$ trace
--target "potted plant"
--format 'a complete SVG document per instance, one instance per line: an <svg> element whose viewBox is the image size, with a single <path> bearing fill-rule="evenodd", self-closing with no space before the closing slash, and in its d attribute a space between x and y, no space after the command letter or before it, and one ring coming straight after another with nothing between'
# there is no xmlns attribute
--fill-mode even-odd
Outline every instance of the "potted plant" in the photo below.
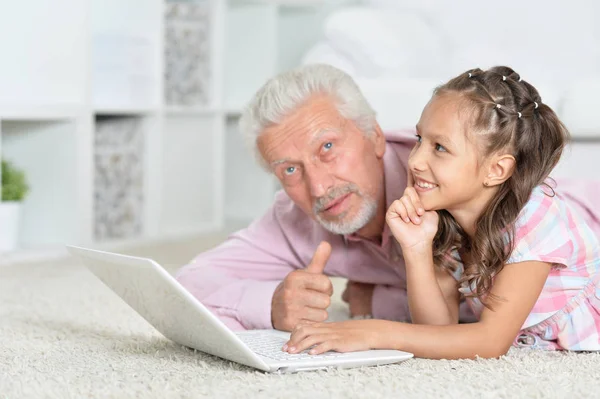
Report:
<svg viewBox="0 0 600 399"><path fill-rule="evenodd" d="M10 251L16 248L18 237L18 233L20 218L21 205L23 200L27 194L29 189L24 172L16 168L8 161L2 160L1 165L1 188L0 211L0 252Z"/></svg>

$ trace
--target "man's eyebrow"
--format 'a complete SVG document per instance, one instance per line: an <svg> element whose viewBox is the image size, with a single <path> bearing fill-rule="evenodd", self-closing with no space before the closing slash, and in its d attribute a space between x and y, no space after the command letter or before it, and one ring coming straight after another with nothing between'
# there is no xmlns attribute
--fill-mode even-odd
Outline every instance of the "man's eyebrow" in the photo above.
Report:
<svg viewBox="0 0 600 399"><path fill-rule="evenodd" d="M323 129L314 134L313 138L309 141L309 145L311 145L315 143L317 141L324 135L327 133L332 132L339 133L340 131L340 129L336 128L327 128Z"/></svg>
<svg viewBox="0 0 600 399"><path fill-rule="evenodd" d="M274 167L291 161L290 160L289 158L284 158L286 159L282 159L271 162L270 165Z"/></svg>

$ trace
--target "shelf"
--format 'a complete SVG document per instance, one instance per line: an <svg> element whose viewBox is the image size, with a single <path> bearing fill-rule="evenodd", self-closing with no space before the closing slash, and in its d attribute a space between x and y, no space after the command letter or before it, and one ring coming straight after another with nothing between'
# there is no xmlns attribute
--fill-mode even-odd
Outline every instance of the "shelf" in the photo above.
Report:
<svg viewBox="0 0 600 399"><path fill-rule="evenodd" d="M90 35L89 39L92 105L94 109L111 111L123 109L127 111L115 114L131 114L141 110L151 110L159 107L161 95L162 63L162 0L90 0Z"/></svg>
<svg viewBox="0 0 600 399"><path fill-rule="evenodd" d="M144 183L145 169L144 160L146 132L147 125L142 117L119 116L117 117L100 117L95 120L94 153L94 232L95 240L102 241L109 239L126 239L142 235L144 230L144 211L146 192Z"/></svg>
<svg viewBox="0 0 600 399"><path fill-rule="evenodd" d="M220 185L223 179L220 168L222 163L220 121L214 118L205 118L186 115L164 118L164 136L161 147L161 192L160 233L169 235L192 231L204 226L219 226L222 222L221 208L223 204Z"/></svg>
<svg viewBox="0 0 600 399"><path fill-rule="evenodd" d="M99 116L137 116L139 115L144 116L148 114L158 113L158 108L134 108L136 107L129 108L125 107L123 108L114 108L116 109L104 108L97 109L93 112Z"/></svg>
<svg viewBox="0 0 600 399"><path fill-rule="evenodd" d="M0 119L9 120L53 120L72 119L78 116L84 111L83 106L79 105L64 104L62 105L41 105L0 104Z"/></svg>
<svg viewBox="0 0 600 399"><path fill-rule="evenodd" d="M75 242L88 239L81 234L85 228L86 222L80 218L81 207L86 203L86 196L81 194L80 178L81 162L79 126L75 121L12 121L3 120L2 125L2 157L14 163L16 167L25 172L30 190L23 203L18 244L18 249L35 249L70 242Z"/></svg>
<svg viewBox="0 0 600 399"><path fill-rule="evenodd" d="M215 107L197 107L175 106L165 106L165 115L205 115L214 114L220 111Z"/></svg>
<svg viewBox="0 0 600 399"><path fill-rule="evenodd" d="M163 91L164 101L167 106L182 107L209 107L214 100L215 92L215 71L213 70L212 55L215 51L212 44L214 35L212 15L215 5L211 2L168 2L165 7L164 38L164 83Z"/></svg>
<svg viewBox="0 0 600 399"><path fill-rule="evenodd" d="M238 118L242 115L243 109L239 108L226 108L225 113L226 117L229 117Z"/></svg>
<svg viewBox="0 0 600 399"><path fill-rule="evenodd" d="M247 221L261 214L271 204L278 181L261 169L239 135L238 121L248 101L263 84L281 70L296 66L306 48L312 44L319 32L319 22L330 7L353 0L181 0L175 3L163 0L32 0L33 4L16 2L7 9L11 16L1 28L4 61L0 66L0 156L11 160L26 173L32 189L23 206L18 249L7 257L14 262L65 254L63 243L110 247L123 243L182 236L221 228L226 208L228 218ZM44 43L44 52L35 44Z"/></svg>
<svg viewBox="0 0 600 399"><path fill-rule="evenodd" d="M277 72L278 42L278 14L276 9L264 3L251 3L238 7L230 7L226 12L226 31L225 36L227 43L223 53L224 80L223 85L224 94L223 99L226 109L242 109L257 91Z"/></svg>
<svg viewBox="0 0 600 399"><path fill-rule="evenodd" d="M249 222L263 214L272 203L278 187L277 179L273 175L266 172L257 162L251 149L241 137L236 119L228 119L226 127L225 147L228 152L227 157L228 161L225 165L225 218L241 220Z"/></svg>
<svg viewBox="0 0 600 399"><path fill-rule="evenodd" d="M12 1L1 1L0 46L2 50L2 61L0 65L0 104L19 104L13 109L8 109L12 115L4 115L4 109L0 108L1 117L20 119L59 119L72 116L60 106L52 112L43 110L47 104L82 104L86 102L87 68L87 45L86 24L88 12L86 1L76 0L33 0L28 2ZM31 109L30 105L38 104Z"/></svg>

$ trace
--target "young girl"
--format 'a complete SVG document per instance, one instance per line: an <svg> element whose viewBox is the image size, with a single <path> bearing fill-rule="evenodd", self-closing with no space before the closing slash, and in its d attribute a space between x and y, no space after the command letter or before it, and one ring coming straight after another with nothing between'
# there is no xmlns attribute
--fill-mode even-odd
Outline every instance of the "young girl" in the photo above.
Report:
<svg viewBox="0 0 600 399"><path fill-rule="evenodd" d="M311 353L391 348L413 352L417 357L446 358L498 357L506 353L511 345L548 349L600 350L600 244L590 228L553 188L548 176L558 161L568 138L567 130L550 107L544 104L536 89L508 67L496 67L486 71L470 70L438 88L423 112L417 127L417 142L409 158L409 185L402 198L391 204L386 219L405 257L410 312L414 325L376 319L303 325L295 329L284 350L294 354L313 346ZM479 321L469 324L458 324L459 303L464 297Z"/></svg>

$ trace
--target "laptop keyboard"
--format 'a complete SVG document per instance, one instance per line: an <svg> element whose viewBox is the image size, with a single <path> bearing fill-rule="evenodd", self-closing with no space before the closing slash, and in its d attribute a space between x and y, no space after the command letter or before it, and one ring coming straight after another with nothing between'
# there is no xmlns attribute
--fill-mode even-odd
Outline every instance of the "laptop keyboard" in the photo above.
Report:
<svg viewBox="0 0 600 399"><path fill-rule="evenodd" d="M313 360L332 359L345 355L342 353L330 351L319 355L312 355L308 354L308 350L306 350L297 354L292 354L282 351L282 347L288 340L269 334L241 334L237 336L256 353L258 354L272 359L285 361L292 360L302 360L309 359Z"/></svg>

